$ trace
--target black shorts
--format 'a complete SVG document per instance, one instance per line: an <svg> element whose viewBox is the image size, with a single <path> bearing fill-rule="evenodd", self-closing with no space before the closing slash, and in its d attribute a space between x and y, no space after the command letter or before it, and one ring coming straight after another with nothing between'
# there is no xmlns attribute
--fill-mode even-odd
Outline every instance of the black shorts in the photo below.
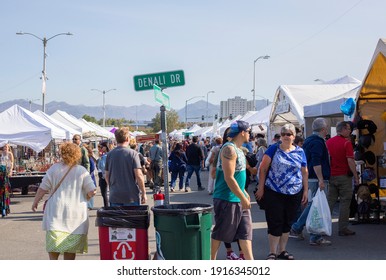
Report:
<svg viewBox="0 0 386 280"><path fill-rule="evenodd" d="M265 186L264 196L265 202L265 214L268 227L268 234L275 236L280 236L284 233L289 233L292 224L296 217L297 210L300 205L303 193L303 191L293 195L284 194L276 192L272 190Z"/></svg>
<svg viewBox="0 0 386 280"><path fill-rule="evenodd" d="M229 243L233 242L236 240L252 240L252 224L251 213L249 209L245 210L242 209L241 203L230 202L223 200L218 199L214 199L215 225L212 232L212 237L213 239Z"/></svg>

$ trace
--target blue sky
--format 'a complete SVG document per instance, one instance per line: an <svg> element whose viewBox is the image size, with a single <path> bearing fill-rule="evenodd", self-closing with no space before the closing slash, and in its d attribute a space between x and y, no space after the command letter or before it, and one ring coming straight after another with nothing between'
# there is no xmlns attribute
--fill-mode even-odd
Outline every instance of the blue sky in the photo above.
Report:
<svg viewBox="0 0 386 280"><path fill-rule="evenodd" d="M379 38L385 37L386 18L384 14L386 2L382 0L266 1L251 0L241 1L216 0L176 1L85 0L81 1L3 0L0 6L0 102L16 99L40 99L34 103L41 104L41 77L43 61L43 43L30 35L17 36L16 32L22 31L48 38L60 32L71 32L75 36L59 36L48 41L46 66L48 75L46 103L56 101L93 106L102 105L102 94L90 90L94 88L102 90L117 89L106 94L106 104L131 106L145 104L156 105L152 91L135 91L133 81L135 75L184 69L186 85L181 87L167 88L172 108L180 110L191 97L205 95L209 91L216 91L209 95L209 102L215 104L237 95L252 100L254 58L264 55L271 55L270 59L256 61L256 99L263 97L271 100L278 86L284 84L313 84L315 79L331 80L348 74L362 81Z"/></svg>

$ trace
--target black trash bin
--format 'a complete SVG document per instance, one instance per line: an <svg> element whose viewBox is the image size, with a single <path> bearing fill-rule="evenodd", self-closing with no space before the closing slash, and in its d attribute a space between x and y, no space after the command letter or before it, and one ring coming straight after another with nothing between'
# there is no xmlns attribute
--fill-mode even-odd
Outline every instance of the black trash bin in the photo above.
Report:
<svg viewBox="0 0 386 280"><path fill-rule="evenodd" d="M149 258L148 237L148 230L150 218L149 210L147 205L142 205L139 206L104 207L98 210L95 225L99 227L99 236L100 258L102 260L126 259L141 260L146 260Z"/></svg>
<svg viewBox="0 0 386 280"><path fill-rule="evenodd" d="M156 245L162 251L160 252L166 260L210 260L210 239L212 224L212 216L213 206L209 204L197 204L191 203L189 204L176 204L155 206L151 208L154 213L154 224L158 237L157 242L161 243Z"/></svg>

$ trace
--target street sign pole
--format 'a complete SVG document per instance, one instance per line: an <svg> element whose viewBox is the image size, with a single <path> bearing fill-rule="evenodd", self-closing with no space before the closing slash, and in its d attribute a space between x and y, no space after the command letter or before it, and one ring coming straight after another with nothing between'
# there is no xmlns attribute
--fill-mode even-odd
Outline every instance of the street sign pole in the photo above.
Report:
<svg viewBox="0 0 386 280"><path fill-rule="evenodd" d="M169 205L170 203L169 187L168 176L169 173L168 168L168 158L167 131L166 110L166 109L164 105L163 104L160 108L160 114L161 128L162 132L161 134L162 148L163 154L162 152L163 166L164 183L165 201L165 205Z"/></svg>

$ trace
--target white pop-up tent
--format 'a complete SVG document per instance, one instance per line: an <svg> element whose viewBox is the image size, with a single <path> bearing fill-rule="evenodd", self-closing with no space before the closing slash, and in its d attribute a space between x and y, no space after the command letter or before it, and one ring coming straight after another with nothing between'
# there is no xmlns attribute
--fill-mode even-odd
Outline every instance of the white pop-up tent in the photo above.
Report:
<svg viewBox="0 0 386 280"><path fill-rule="evenodd" d="M0 124L1 128L0 133L0 144L1 146L7 143L28 147L37 152L41 151L49 144L52 139L52 129L49 125L45 124L38 120L40 118L31 112L17 105L14 105L0 114Z"/></svg>
<svg viewBox="0 0 386 280"><path fill-rule="evenodd" d="M272 107L272 103L267 106L263 108L259 111L256 111L251 115L241 118L243 120L247 122L251 125L252 132L256 134L256 133L267 134L269 126L269 123L270 115Z"/></svg>
<svg viewBox="0 0 386 280"><path fill-rule="evenodd" d="M66 131L66 135L65 139L70 140L71 140L73 135L76 134L81 134L81 132L76 130L73 128L59 121L48 115L40 110L37 110L33 113L45 119L50 122L54 125Z"/></svg>
<svg viewBox="0 0 386 280"><path fill-rule="evenodd" d="M82 134L83 133L83 129L82 127L79 123L79 121L73 121L69 114L66 113L66 112L59 110L58 110L49 116L51 117L56 120L57 120L62 123L63 123L77 131L78 131Z"/></svg>
<svg viewBox="0 0 386 280"><path fill-rule="evenodd" d="M291 123L298 127L304 126L304 106L320 103L344 94L358 87L360 85L356 83L351 83L347 84L329 84L307 85L281 85L277 90L273 100L272 109L270 115L270 121L271 133L278 132L279 128L286 123Z"/></svg>
<svg viewBox="0 0 386 280"><path fill-rule="evenodd" d="M79 120L75 117L71 115L66 112L59 110L57 110L50 116L57 120L64 123L69 126L75 129L76 130L81 131L82 137L86 137L95 136L95 128L93 128L87 124Z"/></svg>
<svg viewBox="0 0 386 280"><path fill-rule="evenodd" d="M304 128L305 132L304 134L307 138L312 132L312 128L311 130L312 123L316 118L321 117L325 118L329 124L329 127L334 126L339 122L344 120L344 115L339 107L350 98L356 99L357 92L360 88L360 84L358 86L351 90L347 92L342 94L319 103L310 105L304 106L304 116L305 124Z"/></svg>
<svg viewBox="0 0 386 280"><path fill-rule="evenodd" d="M99 137L111 139L115 137L114 133L111 132L105 129L97 124L90 122L86 121L84 118L79 119L79 120L92 128L94 128L95 136L99 136Z"/></svg>

